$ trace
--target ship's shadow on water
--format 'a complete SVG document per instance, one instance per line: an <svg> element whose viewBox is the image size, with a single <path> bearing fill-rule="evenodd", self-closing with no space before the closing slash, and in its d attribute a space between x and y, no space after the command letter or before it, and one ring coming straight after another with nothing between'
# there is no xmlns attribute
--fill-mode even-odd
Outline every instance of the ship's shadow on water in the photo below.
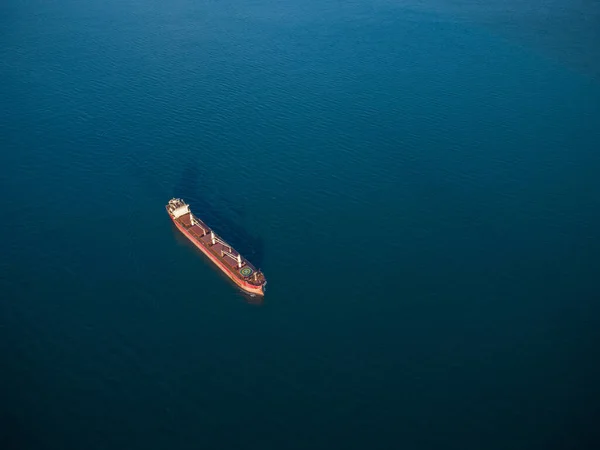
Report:
<svg viewBox="0 0 600 450"><path fill-rule="evenodd" d="M228 200L223 198L207 183L202 182L204 178L198 164L190 163L184 168L181 178L174 188L172 196L181 198L189 204L194 215L201 219L226 241L236 249L255 266L261 270L264 259L264 243L263 239L248 232L243 223L244 221L245 211L239 207L232 207Z"/></svg>

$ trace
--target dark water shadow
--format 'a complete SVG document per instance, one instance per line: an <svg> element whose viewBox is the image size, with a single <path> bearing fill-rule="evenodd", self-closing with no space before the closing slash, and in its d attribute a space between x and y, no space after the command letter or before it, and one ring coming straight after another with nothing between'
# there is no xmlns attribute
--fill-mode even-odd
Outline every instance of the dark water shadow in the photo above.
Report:
<svg viewBox="0 0 600 450"><path fill-rule="evenodd" d="M21 450L31 448L36 448L39 444L34 436L33 430L27 430L16 417L4 411L0 411L0 448L3 450Z"/></svg>
<svg viewBox="0 0 600 450"><path fill-rule="evenodd" d="M200 165L196 161L192 161L185 166L179 181L173 189L172 196L184 199L190 206L193 212L225 240L229 243L254 265L260 269L264 260L264 253L265 249L264 240L259 236L251 234L244 225L245 211L243 207L234 206L210 187L210 183L203 181L206 179Z"/></svg>

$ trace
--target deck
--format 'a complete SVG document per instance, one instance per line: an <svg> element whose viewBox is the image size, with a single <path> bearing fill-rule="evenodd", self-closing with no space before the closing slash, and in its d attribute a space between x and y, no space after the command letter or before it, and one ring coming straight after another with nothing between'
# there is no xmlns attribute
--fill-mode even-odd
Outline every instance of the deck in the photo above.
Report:
<svg viewBox="0 0 600 450"><path fill-rule="evenodd" d="M224 244L225 240L213 232L217 241L212 245L211 236L211 228L194 216L193 219L196 224L192 225L192 221L191 212L176 219L186 230L221 262L227 267L239 278L244 280L252 284L260 285L264 280L264 275L260 272L247 260L228 244ZM238 255L241 259L242 266L238 269ZM226 252L232 255L233 258L222 253ZM253 275L257 272L257 280L255 281Z"/></svg>

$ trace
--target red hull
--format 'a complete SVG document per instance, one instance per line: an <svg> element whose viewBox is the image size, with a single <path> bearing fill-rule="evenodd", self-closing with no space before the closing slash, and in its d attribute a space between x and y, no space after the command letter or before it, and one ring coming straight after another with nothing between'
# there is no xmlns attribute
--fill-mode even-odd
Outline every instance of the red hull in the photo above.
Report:
<svg viewBox="0 0 600 450"><path fill-rule="evenodd" d="M262 286L256 286L239 279L235 273L218 259L200 242L196 239L175 219L171 217L173 222L181 232L217 266L224 273L238 286L247 293L263 296L264 292Z"/></svg>

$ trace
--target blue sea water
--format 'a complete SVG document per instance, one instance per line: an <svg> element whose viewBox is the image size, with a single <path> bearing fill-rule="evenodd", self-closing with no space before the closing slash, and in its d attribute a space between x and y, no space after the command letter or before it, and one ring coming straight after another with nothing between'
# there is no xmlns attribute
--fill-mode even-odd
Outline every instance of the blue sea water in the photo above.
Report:
<svg viewBox="0 0 600 450"><path fill-rule="evenodd" d="M151 0L7 0L0 5L0 402L0 449L431 449L490 450L598 448L599 389L600 121L599 11L596 2L398 1ZM260 304L240 294L174 229L163 207L172 196L184 197L196 213L266 273L268 294Z"/></svg>

